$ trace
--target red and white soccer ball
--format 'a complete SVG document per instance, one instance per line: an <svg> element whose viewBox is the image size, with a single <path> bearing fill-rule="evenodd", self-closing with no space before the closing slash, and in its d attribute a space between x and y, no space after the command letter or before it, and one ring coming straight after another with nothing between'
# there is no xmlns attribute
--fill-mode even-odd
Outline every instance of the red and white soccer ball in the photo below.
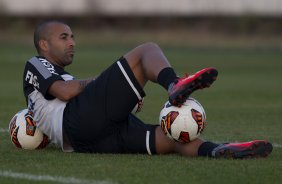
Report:
<svg viewBox="0 0 282 184"><path fill-rule="evenodd" d="M187 143L192 141L199 137L203 131L205 127L206 121L206 115L203 107L195 98L189 97L184 104L180 107L173 106L168 102L166 102L163 108L160 113L160 118L159 116L160 124L162 129L169 138L182 143Z"/></svg>
<svg viewBox="0 0 282 184"><path fill-rule="evenodd" d="M36 126L36 122L33 121L33 116L32 112L28 111L28 109L23 109L25 110L20 111L14 115L14 116L11 120L9 125L9 129L11 140L14 145L19 148L27 149L31 150L36 149L40 149L44 148L49 144L49 140L47 135L43 134L41 130L39 130Z"/></svg>

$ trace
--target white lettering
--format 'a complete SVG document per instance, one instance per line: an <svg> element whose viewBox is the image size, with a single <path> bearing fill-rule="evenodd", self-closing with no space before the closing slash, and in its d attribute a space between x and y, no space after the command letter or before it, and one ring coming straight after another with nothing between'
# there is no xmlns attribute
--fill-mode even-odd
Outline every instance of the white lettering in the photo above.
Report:
<svg viewBox="0 0 282 184"><path fill-rule="evenodd" d="M33 76L33 74L29 71L28 70L25 78L25 79L27 82L29 78L30 79L29 82L30 83L31 83Z"/></svg>
<svg viewBox="0 0 282 184"><path fill-rule="evenodd" d="M35 87L39 88L39 84L37 80L38 80L38 77L28 70L25 78L26 81L31 84Z"/></svg>
<svg viewBox="0 0 282 184"><path fill-rule="evenodd" d="M45 59L41 58L38 59L42 62L42 63L50 72L50 73L58 75L59 74L55 72L55 68L54 67L50 62Z"/></svg>

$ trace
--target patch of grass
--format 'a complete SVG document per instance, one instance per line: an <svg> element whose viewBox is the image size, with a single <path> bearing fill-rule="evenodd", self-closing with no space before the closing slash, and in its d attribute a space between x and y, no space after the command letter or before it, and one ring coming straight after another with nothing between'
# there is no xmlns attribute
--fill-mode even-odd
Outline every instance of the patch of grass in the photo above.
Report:
<svg viewBox="0 0 282 184"><path fill-rule="evenodd" d="M202 138L218 142L227 141L245 141L253 139L267 139L281 147L274 147L273 153L267 159L237 160L219 160L203 158L187 158L176 154L148 156L148 155L93 154L63 153L58 147L51 145L44 150L30 151L17 149L11 144L8 132L0 131L0 171L7 171L43 175L71 177L93 181L104 181L128 184L151 183L231 183L282 183L282 177L280 173L282 168L281 156L282 152L281 122L282 106L282 87L281 83L282 75L282 52L278 50L264 50L237 48L233 49L208 47L174 46L164 46L164 51L179 75L184 76L185 72L193 73L204 67L213 66L219 69L219 75L218 79L211 88L196 92L193 96L201 102L207 112L208 124ZM11 117L19 110L25 107L25 102L22 92L22 73L25 61L35 54L31 44L11 44L0 44L1 57L0 64L0 82L1 86L0 101L0 129L7 129ZM92 44L83 44L77 47L76 57L73 65L66 69L79 78L83 78L98 74L131 47L125 44L118 47L115 43L102 47ZM160 110L167 99L167 95L164 89L152 83L148 83L145 89L147 95L143 110L138 116L147 123L157 124ZM34 181L0 176L0 183L51 183L46 181Z"/></svg>

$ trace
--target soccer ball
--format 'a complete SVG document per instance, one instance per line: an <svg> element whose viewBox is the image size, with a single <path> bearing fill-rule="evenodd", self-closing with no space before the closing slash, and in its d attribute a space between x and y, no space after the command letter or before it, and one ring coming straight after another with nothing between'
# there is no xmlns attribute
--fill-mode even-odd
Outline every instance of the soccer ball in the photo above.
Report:
<svg viewBox="0 0 282 184"><path fill-rule="evenodd" d="M195 98L189 97L181 107L172 106L169 102L166 102L163 108L160 113L160 117L159 118L161 127L164 132L169 138L182 143L187 143L192 141L199 137L203 131L205 127L206 121L206 115L203 107Z"/></svg>
<svg viewBox="0 0 282 184"><path fill-rule="evenodd" d="M33 119L33 115L31 111L28 111L28 109L23 109L25 110L20 111L14 115L9 124L9 130L12 143L17 147L20 148L33 150L34 149L41 149L46 147L49 143L49 141L48 136L42 133L43 132L36 127L36 123Z"/></svg>

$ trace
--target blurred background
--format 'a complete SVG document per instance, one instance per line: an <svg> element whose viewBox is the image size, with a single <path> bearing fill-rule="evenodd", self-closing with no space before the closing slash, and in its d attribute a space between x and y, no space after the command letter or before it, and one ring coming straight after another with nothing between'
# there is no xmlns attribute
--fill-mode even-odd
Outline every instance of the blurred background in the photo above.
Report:
<svg viewBox="0 0 282 184"><path fill-rule="evenodd" d="M66 21L75 30L79 30L81 34L76 34L77 39L85 40L89 42L94 41L100 44L104 44L108 42L125 43L131 43L150 41L155 41L161 44L181 44L197 46L232 46L269 47L281 49L282 42L282 0L178 0L174 1L170 0L89 0L50 0L46 1L42 0L0 0L0 41L3 42L16 40L18 42L32 43L32 34L34 26L39 22L45 19L50 19L54 18Z"/></svg>
<svg viewBox="0 0 282 184"><path fill-rule="evenodd" d="M39 174L91 179L98 182L109 181L134 184L139 183L205 183L282 183L281 167L282 143L282 82L282 0L0 0L0 156L0 171L13 171ZM275 152L266 160L254 160L238 162L201 159L187 159L172 156L164 157L129 156L98 155L94 157L76 154L67 156L58 149L49 148L38 152L15 151L8 135L8 124L15 113L26 107L22 86L23 70L26 60L37 54L33 45L33 33L35 25L46 19L59 19L69 24L75 36L76 48L74 64L66 70L78 78L86 78L97 75L127 51L142 43L150 41L158 43L179 75L184 77L186 72L192 73L209 66L216 67L219 71L218 79L210 89L198 91L192 95L205 107L208 123L202 138L215 142L232 142L256 139L267 139L273 143ZM167 99L167 92L159 86L148 82L145 90L147 94L143 110L137 115L147 123L158 124L160 110ZM30 179L25 181L0 177L0 183L31 183ZM29 166L35 166L32 171Z"/></svg>
<svg viewBox="0 0 282 184"><path fill-rule="evenodd" d="M282 0L132 0L0 0L0 82L3 89L0 96L1 103L0 107L2 122L7 122L12 114L25 105L21 87L22 83L22 69L27 59L37 54L33 46L33 32L35 25L46 19L59 19L69 24L75 36L76 46L75 64L68 67L68 71L79 78L84 78L98 74L110 64L127 51L142 43L152 41L159 44L181 77L187 72L192 73L204 67L211 66L217 67L220 72L220 77L215 87L207 93L196 93L208 109L214 109L213 116L218 112L213 105L218 102L218 108L222 107L221 111L231 104L230 99L234 99L240 109L243 104L250 104L250 109L254 106L249 100L253 99L258 105L258 109L265 105L263 99L271 105L276 104L280 107L282 103L280 82L282 78L281 74L282 42ZM154 107L154 112L149 109L144 111L144 119L150 122L157 122L160 107L167 99L166 93L157 86L149 84L147 91L148 95L146 103L150 107ZM210 98L214 102L208 104ZM229 109L230 113L234 111Z"/></svg>

